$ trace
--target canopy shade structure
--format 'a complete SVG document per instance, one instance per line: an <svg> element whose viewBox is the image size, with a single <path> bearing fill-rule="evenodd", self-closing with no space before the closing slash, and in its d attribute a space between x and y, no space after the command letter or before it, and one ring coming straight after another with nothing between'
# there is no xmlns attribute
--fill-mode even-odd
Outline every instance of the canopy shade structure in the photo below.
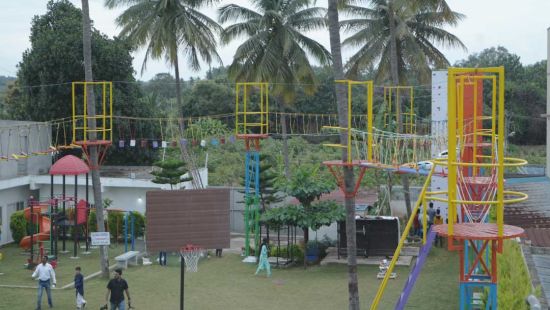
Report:
<svg viewBox="0 0 550 310"><path fill-rule="evenodd" d="M88 166L84 161L77 157L72 155L67 155L55 162L50 169L49 174L52 175L74 175L87 174L90 170Z"/></svg>

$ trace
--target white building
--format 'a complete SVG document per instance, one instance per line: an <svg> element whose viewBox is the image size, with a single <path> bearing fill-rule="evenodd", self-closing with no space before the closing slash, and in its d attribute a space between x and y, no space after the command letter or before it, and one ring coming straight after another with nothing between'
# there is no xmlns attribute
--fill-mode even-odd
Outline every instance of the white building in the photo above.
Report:
<svg viewBox="0 0 550 310"><path fill-rule="evenodd" d="M51 191L51 178L48 173L52 160L52 156L46 152L50 146L51 136L50 124L45 123L10 121L0 120L0 185L0 245L13 242L10 229L10 217L13 213L26 207L30 196L42 200L49 199ZM154 184L150 172L153 167L130 167L102 167L101 172L103 176L101 179L103 198L112 199L111 209L139 211L144 214L146 203L146 192L150 190L170 189L169 185ZM80 175L77 179L77 193L78 199L86 199L86 175ZM75 176L66 176L65 196L75 196ZM62 176L54 176L53 180L54 188L54 195L62 194ZM204 187L208 185L208 175L206 167L199 170ZM91 176L89 176L89 203L94 204ZM191 182L181 183L177 188L192 188Z"/></svg>

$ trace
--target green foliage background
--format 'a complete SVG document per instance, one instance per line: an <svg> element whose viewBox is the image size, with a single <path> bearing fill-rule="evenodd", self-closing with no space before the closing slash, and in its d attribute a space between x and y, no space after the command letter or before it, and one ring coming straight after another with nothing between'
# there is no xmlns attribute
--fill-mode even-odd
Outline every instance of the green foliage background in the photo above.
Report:
<svg viewBox="0 0 550 310"><path fill-rule="evenodd" d="M525 301L528 295L533 293L531 281L520 246L515 240L505 240L503 252L497 255L498 273L498 280L499 282L497 296L498 294L498 309L511 310L529 309Z"/></svg>

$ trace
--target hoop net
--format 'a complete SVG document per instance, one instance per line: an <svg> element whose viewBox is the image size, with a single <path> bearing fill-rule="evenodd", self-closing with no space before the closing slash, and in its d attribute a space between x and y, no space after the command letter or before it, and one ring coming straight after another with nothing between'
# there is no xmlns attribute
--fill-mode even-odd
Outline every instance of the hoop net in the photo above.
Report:
<svg viewBox="0 0 550 310"><path fill-rule="evenodd" d="M186 271L191 272L197 272L198 270L198 262L200 258L202 255L203 249L197 246L189 244L184 247L183 246L180 250L180 255L183 257L186 268Z"/></svg>

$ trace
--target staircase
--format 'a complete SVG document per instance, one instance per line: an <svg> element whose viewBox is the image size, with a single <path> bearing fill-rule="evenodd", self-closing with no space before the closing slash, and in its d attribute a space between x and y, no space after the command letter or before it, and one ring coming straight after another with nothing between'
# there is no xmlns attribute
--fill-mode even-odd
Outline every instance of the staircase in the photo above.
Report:
<svg viewBox="0 0 550 310"><path fill-rule="evenodd" d="M426 243L421 249L418 257L417 258L416 263L407 280L405 286L395 307L396 310L400 310L404 309L410 295L413 289L415 283L422 269L425 262L434 242L436 235L434 231L430 230L428 234Z"/></svg>

